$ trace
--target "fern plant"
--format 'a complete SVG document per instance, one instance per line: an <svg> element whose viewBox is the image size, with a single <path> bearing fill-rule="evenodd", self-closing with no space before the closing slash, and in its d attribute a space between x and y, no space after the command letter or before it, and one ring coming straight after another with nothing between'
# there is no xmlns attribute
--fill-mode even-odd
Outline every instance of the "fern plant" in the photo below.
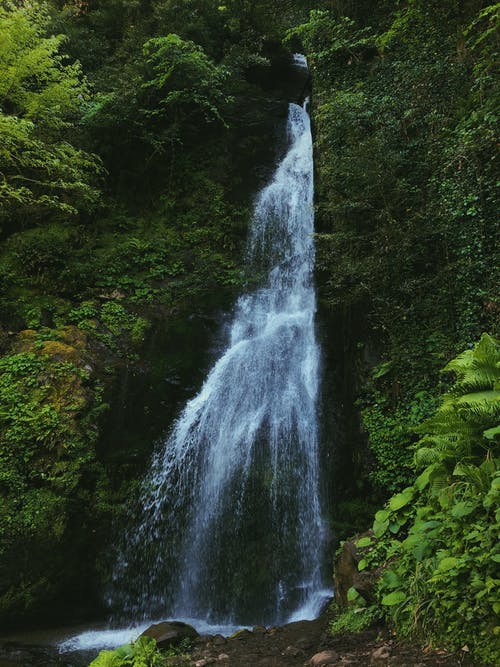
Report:
<svg viewBox="0 0 500 667"><path fill-rule="evenodd" d="M418 443L414 461L418 467L444 462L449 470L459 461L472 460L497 447L500 434L500 342L487 334L483 334L478 344L472 350L467 350L454 359L444 368L444 372L456 372L456 380L453 386L444 396L442 402L435 415L423 423L418 430L426 434Z"/></svg>
<svg viewBox="0 0 500 667"><path fill-rule="evenodd" d="M148 637L140 637L134 642L120 647L112 651L102 651L99 655L88 667L168 667L168 661L162 654L158 648L155 640Z"/></svg>
<svg viewBox="0 0 500 667"><path fill-rule="evenodd" d="M488 664L500 664L499 627L497 619L500 609L498 597L500 553L498 534L500 522L500 460L498 456L500 404L500 343L484 333L478 344L449 363L444 370L456 372L456 381L444 397L434 416L423 423L419 430L425 434L418 444L415 459L417 466L425 466L413 484L391 498L384 508L376 512L372 536L363 538L356 545L362 549L362 559L357 567L383 573L377 584L377 600L387 619L403 635L411 635L455 649L466 644L475 658Z"/></svg>

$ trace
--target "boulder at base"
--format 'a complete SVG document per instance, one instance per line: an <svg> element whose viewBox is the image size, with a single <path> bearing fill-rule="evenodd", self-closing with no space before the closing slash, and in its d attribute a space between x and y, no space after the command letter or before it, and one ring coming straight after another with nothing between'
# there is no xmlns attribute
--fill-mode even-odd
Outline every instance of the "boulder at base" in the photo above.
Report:
<svg viewBox="0 0 500 667"><path fill-rule="evenodd" d="M144 631L141 636L145 636L150 637L156 640L157 644L160 648L167 648L172 645L178 645L184 638L193 639L199 636L198 632L191 626L182 622L174 621L169 622L165 621L151 626Z"/></svg>

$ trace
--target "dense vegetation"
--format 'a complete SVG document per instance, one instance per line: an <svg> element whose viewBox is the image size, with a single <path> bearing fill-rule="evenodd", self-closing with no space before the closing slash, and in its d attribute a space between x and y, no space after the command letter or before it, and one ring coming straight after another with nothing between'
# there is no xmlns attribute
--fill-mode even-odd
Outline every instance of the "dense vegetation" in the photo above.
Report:
<svg viewBox="0 0 500 667"><path fill-rule="evenodd" d="M95 597L89 593L96 578L96 552L107 552L105 540L111 518L138 475L158 431L138 441L113 440L112 427L98 437L128 387L129 377L147 376L165 387L163 373L172 375L176 395L178 366L166 370L163 350L153 350L158 333L169 326L185 332L178 322L223 307L242 283L241 261L251 197L275 159L276 129L285 118L288 93L272 82L285 80L290 57L273 33L275 25L249 2L221 5L203 0L139 2L131 0L89 2L0 2L0 347L0 441L0 617L11 621L49 607L57 613L71 587L71 608L95 607ZM176 407L157 403L164 419ZM201 355L192 349L195 366ZM89 556L82 562L83 543Z"/></svg>
<svg viewBox="0 0 500 667"><path fill-rule="evenodd" d="M290 49L306 52L313 77L320 314L353 379L343 399L362 420L363 439L354 418L343 457L352 472L337 483L333 525L348 534L368 527L377 508L372 532L360 540L361 569L383 572L373 599L365 601L351 591L352 608L336 624L337 630L383 616L402 633L456 647L466 644L480 661L495 662L498 640L494 542L498 532L498 342L498 241L495 224L498 85L496 75L500 6L479 0L319 1L105 0L0 1L0 618L16 620L49 608L61 609L71 587L74 604L96 606L89 589L107 577L103 558L109 524L144 463L152 440L121 450L102 436L107 415L115 411L123 375L160 375L152 346L158 331L225 305L246 280L241 261L252 193L266 177L275 157L276 136L290 96ZM90 555L82 564L83 544Z"/></svg>
<svg viewBox="0 0 500 667"><path fill-rule="evenodd" d="M498 83L495 77L500 6L479 2L414 1L393 3L357 3L347 17L339 1L332 11L314 10L307 22L289 32L289 39L301 39L313 70L318 180L318 270L322 300L340 322L348 321L346 347L359 376L356 395L369 445L370 466L356 449L350 465L366 472L364 492L377 505L383 497L394 493L385 507L376 513L372 532L357 543L362 552L359 570L376 572L380 576L374 596L365 601L354 588L350 591L351 607L334 622L334 630L350 629L384 616L401 633L454 648L467 647L477 659L493 664L499 660L498 602L494 592L498 585L498 448L500 350L497 342L485 334L474 348L482 332L498 328L498 235L495 220ZM446 360L467 349L444 369L456 373L455 385L438 372Z"/></svg>
<svg viewBox="0 0 500 667"><path fill-rule="evenodd" d="M385 615L401 633L455 648L465 647L486 664L497 664L499 655L497 615L500 610L497 593L500 550L498 541L500 486L498 447L500 408L500 343L485 334L475 348L464 352L443 369L456 374L456 381L443 397L437 411L417 429L426 435L416 444L414 460L418 475L413 483L391 497L383 509L377 511L371 532L356 541L362 557L358 564L359 571L371 570L379 573L374 599L351 588L348 594L352 607L333 622L333 630L344 629L354 623L359 627Z"/></svg>

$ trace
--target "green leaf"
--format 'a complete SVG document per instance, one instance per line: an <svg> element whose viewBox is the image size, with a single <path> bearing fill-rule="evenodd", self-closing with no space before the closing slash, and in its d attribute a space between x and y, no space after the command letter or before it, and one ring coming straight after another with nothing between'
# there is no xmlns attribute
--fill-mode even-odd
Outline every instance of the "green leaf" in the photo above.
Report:
<svg viewBox="0 0 500 667"><path fill-rule="evenodd" d="M362 548L366 547L372 544L372 540L370 537L366 536L357 540L356 545L357 547Z"/></svg>
<svg viewBox="0 0 500 667"><path fill-rule="evenodd" d="M473 512L476 508L476 503L461 501L454 505L451 510L451 515L456 518L461 518L467 516Z"/></svg>
<svg viewBox="0 0 500 667"><path fill-rule="evenodd" d="M500 436L500 425L497 426L489 429L483 432L483 436L487 439L489 440L493 440L498 436Z"/></svg>
<svg viewBox="0 0 500 667"><path fill-rule="evenodd" d="M407 505L412 499L414 495L414 491L412 487L408 487L402 492L392 497L389 501L389 507L392 511L396 511Z"/></svg>
<svg viewBox="0 0 500 667"><path fill-rule="evenodd" d="M357 590L353 587L350 587L347 592L347 598L348 602L353 602L357 600L361 597Z"/></svg>
<svg viewBox="0 0 500 667"><path fill-rule="evenodd" d="M389 529L392 534L397 534L402 524L396 521L392 522L391 522L389 526Z"/></svg>
<svg viewBox="0 0 500 667"><path fill-rule="evenodd" d="M394 591L382 597L382 605L389 606L394 606L400 604L406 600L407 598L406 594L402 591Z"/></svg>
<svg viewBox="0 0 500 667"><path fill-rule="evenodd" d="M359 561L358 566L358 571L363 571L365 568L366 570L367 564L368 564L366 559L363 559Z"/></svg>
<svg viewBox="0 0 500 667"><path fill-rule="evenodd" d="M427 550L429 546L429 542L422 539L415 543L413 550L412 548L412 553L414 557L417 562L422 562L427 553Z"/></svg>
<svg viewBox="0 0 500 667"><path fill-rule="evenodd" d="M380 364L373 369L372 374L372 379L378 379L384 376L389 373L393 365L393 361L388 361Z"/></svg>
<svg viewBox="0 0 500 667"><path fill-rule="evenodd" d="M375 537L379 538L383 536L385 532L386 532L390 522L386 521L382 522L375 520L374 524L373 525L373 530Z"/></svg>
<svg viewBox="0 0 500 667"><path fill-rule="evenodd" d="M397 588L401 585L401 580L398 574L392 570L388 569L383 573L382 580L383 584L386 588L393 589Z"/></svg>
<svg viewBox="0 0 500 667"><path fill-rule="evenodd" d="M420 492L428 485L430 480L430 476L435 468L435 466L431 465L426 468L415 480L414 485Z"/></svg>
<svg viewBox="0 0 500 667"><path fill-rule="evenodd" d="M385 510L379 510L375 515L375 520L379 522L386 522L390 515L389 511Z"/></svg>
<svg viewBox="0 0 500 667"><path fill-rule="evenodd" d="M455 557L444 557L439 563L438 570L444 572L444 571L448 571L452 569L459 563L459 559Z"/></svg>

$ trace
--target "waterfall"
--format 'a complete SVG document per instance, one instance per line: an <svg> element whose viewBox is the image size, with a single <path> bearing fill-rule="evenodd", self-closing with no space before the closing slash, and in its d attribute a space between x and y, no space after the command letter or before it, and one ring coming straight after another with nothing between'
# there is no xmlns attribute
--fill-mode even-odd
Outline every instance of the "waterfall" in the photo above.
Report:
<svg viewBox="0 0 500 667"><path fill-rule="evenodd" d="M227 347L210 371L199 393L185 405L171 432L153 456L150 470L142 484L141 496L116 565L109 601L130 618L173 618L237 624L276 623L317 614L323 599L321 571L324 547L325 526L321 506L317 412L320 358L314 325L316 303L313 281L314 250L313 227L313 164L310 120L305 107L290 103L287 124L288 150L269 183L257 196L248 242L247 263L253 275L261 275L260 287L240 297L235 306Z"/></svg>

